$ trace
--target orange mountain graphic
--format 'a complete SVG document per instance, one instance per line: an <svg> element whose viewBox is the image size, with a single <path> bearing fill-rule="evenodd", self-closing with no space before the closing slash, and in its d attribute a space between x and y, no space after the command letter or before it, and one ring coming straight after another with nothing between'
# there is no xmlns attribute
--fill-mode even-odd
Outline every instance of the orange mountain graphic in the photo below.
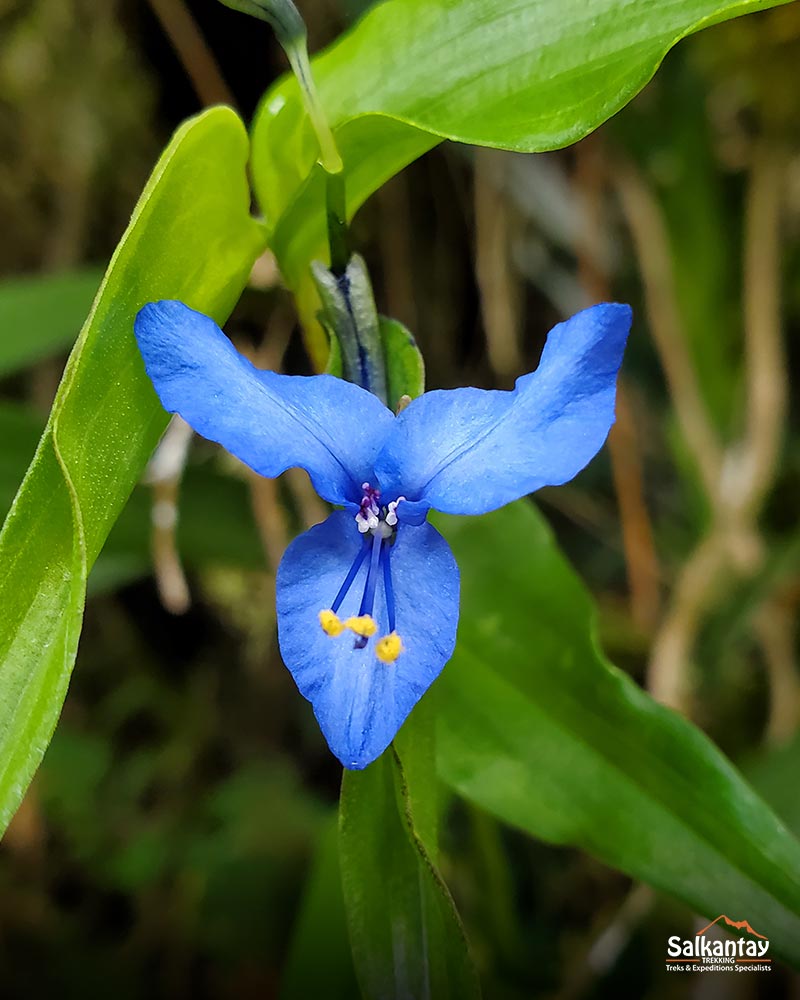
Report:
<svg viewBox="0 0 800 1000"><path fill-rule="evenodd" d="M766 936L759 933L754 930L747 920L735 921L724 914L722 914L701 930L697 932L697 936L703 935L712 927L721 921L730 928L738 930L744 930L753 936L767 940Z"/></svg>

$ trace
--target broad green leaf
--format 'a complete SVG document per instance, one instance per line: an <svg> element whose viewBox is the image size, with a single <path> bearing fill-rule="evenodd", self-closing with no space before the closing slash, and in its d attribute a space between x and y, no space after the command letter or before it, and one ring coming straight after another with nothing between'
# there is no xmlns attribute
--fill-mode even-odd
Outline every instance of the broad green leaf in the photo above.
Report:
<svg viewBox="0 0 800 1000"><path fill-rule="evenodd" d="M439 682L438 764L442 777L457 792L507 822L551 843L579 846L602 861L679 898L710 919L722 913L745 920L770 939L775 952L800 965L800 844L709 739L685 719L657 704L626 675L610 666L597 650L593 634L593 612L586 592L559 552L541 517L529 503L521 502L480 519L441 519L462 570L462 611L457 652Z"/></svg>
<svg viewBox="0 0 800 1000"><path fill-rule="evenodd" d="M102 270L86 269L51 275L9 279L0 283L0 378L67 349L72 346L91 306L102 277Z"/></svg>
<svg viewBox="0 0 800 1000"><path fill-rule="evenodd" d="M385 181L444 138L529 152L557 148L579 140L620 109L647 83L670 48L688 34L735 16L775 6L786 0L664 0L660 3L623 4L614 0L516 0L388 0L373 7L359 24L312 64L318 87L344 161L350 214ZM316 166L318 148L294 80L288 78L266 93L253 130L253 174L258 198L272 232L271 240L289 284L299 286L310 259L323 253L324 178Z"/></svg>
<svg viewBox="0 0 800 1000"><path fill-rule="evenodd" d="M246 166L249 145L241 121L230 109L214 108L182 126L159 161L112 260L91 313L70 358L46 430L0 535L0 780L0 830L8 823L46 748L63 703L79 637L87 575L163 429L167 419L144 372L132 333L132 321L142 304L157 298L180 298L223 321L232 308L263 245L263 229L250 218Z"/></svg>
<svg viewBox="0 0 800 1000"><path fill-rule="evenodd" d="M434 997L438 1000L469 1000L481 994L461 924L449 893L436 867L434 770L431 743L418 728L427 724L413 713L396 744L363 772L344 771L340 805L340 860L344 897L354 963L364 997L368 1000L405 1000L410 997Z"/></svg>

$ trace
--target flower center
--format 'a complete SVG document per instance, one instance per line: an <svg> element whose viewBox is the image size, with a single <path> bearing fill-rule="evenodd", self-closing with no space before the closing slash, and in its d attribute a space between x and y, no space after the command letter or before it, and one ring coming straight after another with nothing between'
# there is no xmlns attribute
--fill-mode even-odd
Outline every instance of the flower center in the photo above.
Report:
<svg viewBox="0 0 800 1000"><path fill-rule="evenodd" d="M382 507L380 503L381 492L365 482L362 486L363 494L355 519L358 531L365 539L331 607L319 612L320 625L328 636L336 638L348 630L355 635L353 649L364 649L378 631L378 625L372 615L379 578L383 578L384 590L389 628L389 634L377 640L373 647L377 658L387 664L394 663L403 651L402 641L396 630L395 605L390 563L390 554L398 526L397 507L405 498L401 497ZM343 621L338 617L338 611L364 563L368 558L368 567L364 590L358 614Z"/></svg>
<svg viewBox="0 0 800 1000"><path fill-rule="evenodd" d="M393 538L397 526L398 520L396 511L399 503L406 499L402 496L382 508L380 504L381 493L378 489L374 488L368 483L362 483L362 489L363 493L358 512L355 518L359 532L363 534L372 533L373 535L379 533L382 538L389 540Z"/></svg>

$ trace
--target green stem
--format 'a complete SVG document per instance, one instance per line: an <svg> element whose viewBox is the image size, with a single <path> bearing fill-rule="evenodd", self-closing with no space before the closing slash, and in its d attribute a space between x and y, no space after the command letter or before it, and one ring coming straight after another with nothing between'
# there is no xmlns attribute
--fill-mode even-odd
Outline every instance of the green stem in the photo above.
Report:
<svg viewBox="0 0 800 1000"><path fill-rule="evenodd" d="M308 114L317 137L320 149L320 162L328 174L335 175L343 171L343 163L333 135L321 104L316 86L311 70L305 34L302 38L297 38L284 47L291 66L300 86Z"/></svg>
<svg viewBox="0 0 800 1000"><path fill-rule="evenodd" d="M351 252L350 248L346 214L346 194L344 172L332 173L326 171L326 213L331 265L331 270L335 275L340 276L344 273L350 260Z"/></svg>
<svg viewBox="0 0 800 1000"><path fill-rule="evenodd" d="M302 92L305 105L320 147L320 161L328 174L339 174L343 169L343 163L319 98L311 70L307 45L307 31L304 21L292 0L220 0L227 6L249 14L267 22L273 29L278 41L284 49Z"/></svg>

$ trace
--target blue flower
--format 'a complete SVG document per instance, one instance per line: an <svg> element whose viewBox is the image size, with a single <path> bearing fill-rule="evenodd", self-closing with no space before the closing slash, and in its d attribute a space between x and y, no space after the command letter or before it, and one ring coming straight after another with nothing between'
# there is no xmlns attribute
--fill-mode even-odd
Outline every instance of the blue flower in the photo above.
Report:
<svg viewBox="0 0 800 1000"><path fill-rule="evenodd" d="M179 413L199 434L222 445L262 476L275 477L291 466L306 469L319 496L342 508L292 542L276 573L280 652L303 695L310 701L329 746L346 768L362 769L384 751L412 709L454 652L459 611L459 570L447 543L425 519L430 508L465 516L486 513L546 485L559 485L573 478L600 449L614 420L615 384L632 317L628 306L606 303L583 311L551 330L537 371L519 378L513 391L486 391L473 388L427 392L396 416L364 388L327 375L299 377L258 370L239 354L213 321L174 300L145 305L134 326L146 369L166 410Z"/></svg>

